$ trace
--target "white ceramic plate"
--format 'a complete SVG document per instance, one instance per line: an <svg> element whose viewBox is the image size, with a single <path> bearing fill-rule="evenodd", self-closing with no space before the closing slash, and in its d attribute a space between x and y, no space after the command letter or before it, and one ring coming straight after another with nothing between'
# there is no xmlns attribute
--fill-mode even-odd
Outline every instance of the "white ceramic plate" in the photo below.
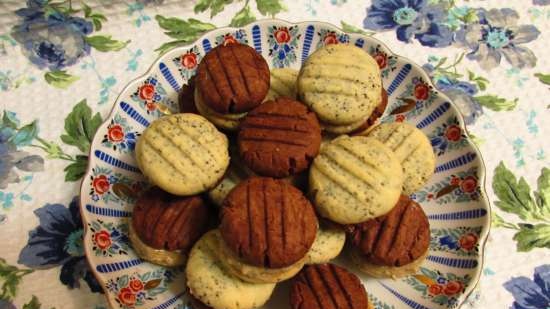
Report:
<svg viewBox="0 0 550 309"><path fill-rule="evenodd" d="M127 227L135 199L135 193L147 185L135 162L133 150L138 135L154 120L161 116L160 108L177 109L177 92L195 72L198 61L212 48L228 40L235 40L253 47L265 58L271 67L289 67L297 69L311 53L324 44L353 44L373 55L381 67L384 85L389 95L389 104L382 121L407 121L420 129L431 139L437 158L435 174L422 190L411 196L421 204L430 219L431 239L429 255L418 274L396 280L377 280L361 275L344 259L337 261L357 273L363 280L375 308L457 308L477 284L482 267L483 249L490 225L490 209L484 191L485 168L479 153L466 133L461 115L449 99L435 88L426 73L416 64L391 52L382 42L362 34L349 34L330 24L319 22L307 22L294 24L279 20L262 20L240 28L220 28L207 33L192 44L174 49L160 57L145 75L131 82L118 97L111 113L95 135L91 148L89 166L81 188L81 210L85 229L84 246L88 260L108 299L112 308L189 308L186 296L183 269L168 269L145 262L136 256L128 242ZM288 308L288 286L284 283L279 285L265 309Z"/></svg>

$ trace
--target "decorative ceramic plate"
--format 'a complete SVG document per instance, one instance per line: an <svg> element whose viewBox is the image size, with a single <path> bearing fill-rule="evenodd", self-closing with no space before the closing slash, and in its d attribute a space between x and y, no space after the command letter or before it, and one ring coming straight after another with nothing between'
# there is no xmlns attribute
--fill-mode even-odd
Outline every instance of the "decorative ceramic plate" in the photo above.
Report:
<svg viewBox="0 0 550 309"><path fill-rule="evenodd" d="M88 260L112 307L117 308L190 308L186 299L185 282L183 269L168 269L148 263L137 257L128 241L128 220L131 216L136 193L148 185L136 165L133 152L136 140L144 129L167 110L177 110L177 92L195 72L199 61L213 47L228 41L237 41L251 46L266 59L270 67L289 67L298 69L313 51L326 44L354 44L374 56L381 68L383 82L390 99L383 121L407 121L422 130L430 139L437 157L435 174L424 188L411 196L422 205L430 220L431 236L429 255L417 274L399 279L376 280L362 275L344 258L337 261L361 276L375 308L455 308L460 306L477 283L482 268L483 248L489 229L489 207L484 190L485 168L479 153L466 133L462 118L458 110L447 97L437 90L420 66L391 52L382 42L362 34L349 34L330 24L318 22L309 22L294 24L279 20L262 20L241 28L222 28L209 32L192 44L174 49L159 58L145 75L130 83L119 96L110 115L97 131L92 144L89 165L81 190L81 210L85 228L84 246ZM281 283L264 309L288 308L288 284Z"/></svg>

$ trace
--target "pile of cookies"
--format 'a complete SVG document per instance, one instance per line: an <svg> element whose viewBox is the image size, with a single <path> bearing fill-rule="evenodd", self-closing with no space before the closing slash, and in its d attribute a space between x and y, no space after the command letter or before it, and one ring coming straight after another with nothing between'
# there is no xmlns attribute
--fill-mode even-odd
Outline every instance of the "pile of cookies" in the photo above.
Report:
<svg viewBox="0 0 550 309"><path fill-rule="evenodd" d="M207 53L199 65L197 74L180 93L181 113L167 115L153 122L137 140L136 159L142 172L154 186L141 194L135 206L130 227L130 239L137 254L150 262L169 267L185 265L187 284L195 308L244 309L261 307L270 297L277 283L293 278L289 301L292 309L327 308L369 308L367 293L358 277L344 268L328 263L341 254L347 240L351 258L365 274L376 277L395 277L415 273L427 252L430 235L428 220L421 206L407 197L426 184L434 171L435 157L427 137L416 128L404 123L375 124L388 105L377 62L360 48L344 45L329 45L318 50L310 56L299 72L291 69L269 69L265 60L249 46L238 44L217 46Z"/></svg>

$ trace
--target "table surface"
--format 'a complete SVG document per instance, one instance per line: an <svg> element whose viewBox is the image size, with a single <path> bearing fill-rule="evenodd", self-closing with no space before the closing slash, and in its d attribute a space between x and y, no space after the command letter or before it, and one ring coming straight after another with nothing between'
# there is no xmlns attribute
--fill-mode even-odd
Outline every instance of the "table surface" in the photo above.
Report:
<svg viewBox="0 0 550 309"><path fill-rule="evenodd" d="M87 6L78 1L2 1L0 5L0 218L0 308L107 308L106 303L83 255L81 220L77 203L81 178L86 166L89 143L97 127L109 112L116 97L127 83L145 72L162 50L192 40L203 31L216 26L243 25L255 19L275 17L291 21L320 20L339 25L347 31L362 31L383 41L394 51L423 65L443 92L459 104L467 122L468 130L480 148L487 168L486 187L493 212L492 227L486 247L485 263L480 283L465 304L464 308L550 308L550 137L550 56L550 0L494 0L490 1L416 0L301 0L183 1L167 0L87 1Z"/></svg>

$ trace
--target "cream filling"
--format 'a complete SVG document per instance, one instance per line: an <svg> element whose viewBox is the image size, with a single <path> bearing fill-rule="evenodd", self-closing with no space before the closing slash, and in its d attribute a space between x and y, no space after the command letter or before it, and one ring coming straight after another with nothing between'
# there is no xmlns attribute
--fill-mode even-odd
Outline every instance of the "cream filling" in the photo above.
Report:
<svg viewBox="0 0 550 309"><path fill-rule="evenodd" d="M232 275L236 276L245 281L253 283L277 283L291 278L299 272L303 267L307 257L303 258L299 261L290 266L282 268L269 268L259 267L247 264L234 254L227 246L223 240L220 241L219 259L222 264Z"/></svg>
<svg viewBox="0 0 550 309"><path fill-rule="evenodd" d="M415 260L408 264L401 266L391 266L379 265L368 262L356 249L352 249L350 254L353 262L358 266L359 270L366 274L376 278L392 278L394 279L407 276L418 272L421 265L424 261L428 254L428 250L421 256Z"/></svg>
<svg viewBox="0 0 550 309"><path fill-rule="evenodd" d="M130 221L129 226L129 238L133 248L137 255L141 258L150 262L163 266L170 267L174 267L183 265L186 263L187 257L182 254L181 250L170 251L161 249L156 249L145 244L139 237L133 228L133 225Z"/></svg>
<svg viewBox="0 0 550 309"><path fill-rule="evenodd" d="M229 130L236 130L240 124L240 120L247 115L247 113L231 114L222 114L218 113L207 106L204 102L197 87L194 94L195 101L195 105L200 114L209 120L217 126Z"/></svg>

